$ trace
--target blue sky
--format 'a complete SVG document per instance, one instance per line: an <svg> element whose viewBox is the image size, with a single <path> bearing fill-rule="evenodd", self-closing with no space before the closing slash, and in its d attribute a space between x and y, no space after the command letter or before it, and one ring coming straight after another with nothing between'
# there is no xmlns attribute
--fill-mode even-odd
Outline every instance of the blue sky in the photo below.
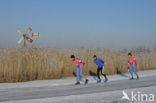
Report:
<svg viewBox="0 0 156 103"><path fill-rule="evenodd" d="M149 46L153 45L156 41L156 0L0 0L0 47L10 47L17 46L17 41L20 37L20 35L16 33L16 29L21 28L24 32L28 27L32 27L33 32L41 32L41 39L35 39L34 45L43 46L63 48L78 48L83 46L86 47L91 47L114 48L130 48L142 45Z"/></svg>

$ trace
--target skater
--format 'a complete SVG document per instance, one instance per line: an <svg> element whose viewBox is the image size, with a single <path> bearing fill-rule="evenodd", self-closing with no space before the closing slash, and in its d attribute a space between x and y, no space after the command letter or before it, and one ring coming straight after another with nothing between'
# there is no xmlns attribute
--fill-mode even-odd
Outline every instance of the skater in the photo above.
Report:
<svg viewBox="0 0 156 103"><path fill-rule="evenodd" d="M77 83L76 81L75 85L79 85L80 83L80 79L79 75L85 79L85 86L88 82L88 80L82 73L83 68L85 63L81 60L77 58L76 59L74 55L71 55L71 57L72 61L76 64L77 68L76 73L77 79Z"/></svg>
<svg viewBox="0 0 156 103"><path fill-rule="evenodd" d="M94 63L98 66L97 73L98 78L97 83L100 83L101 81L101 79L99 74L101 71L101 73L105 78L104 82L106 83L108 80L107 76L106 75L105 73L104 75L104 61L101 59L97 58L97 56L95 54L93 57Z"/></svg>
<svg viewBox="0 0 156 103"><path fill-rule="evenodd" d="M128 53L128 71L130 71L131 76L130 80L133 80L134 79L133 74L133 70L136 76L137 76L137 81L139 78L138 73L136 71L137 62L135 58L131 56L133 55L130 53Z"/></svg>

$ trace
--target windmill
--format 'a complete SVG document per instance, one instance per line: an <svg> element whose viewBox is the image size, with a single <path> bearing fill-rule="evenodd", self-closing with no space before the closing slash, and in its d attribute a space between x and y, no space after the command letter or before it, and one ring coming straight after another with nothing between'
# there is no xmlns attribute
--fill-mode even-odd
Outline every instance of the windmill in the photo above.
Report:
<svg viewBox="0 0 156 103"><path fill-rule="evenodd" d="M34 41L28 36L32 30L33 29L29 27L26 32L25 34L19 29L16 30L16 32L20 34L22 36L18 41L17 43L20 44L24 41L24 47L26 47L26 41L29 41L27 42L32 43Z"/></svg>

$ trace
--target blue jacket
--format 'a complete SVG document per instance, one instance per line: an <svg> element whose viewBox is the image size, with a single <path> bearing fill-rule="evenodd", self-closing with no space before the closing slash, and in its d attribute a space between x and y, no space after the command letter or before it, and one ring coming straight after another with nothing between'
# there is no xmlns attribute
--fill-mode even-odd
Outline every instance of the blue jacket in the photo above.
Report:
<svg viewBox="0 0 156 103"><path fill-rule="evenodd" d="M97 68L102 68L104 65L104 61L102 59L96 58L98 59L94 60L94 63L99 67Z"/></svg>

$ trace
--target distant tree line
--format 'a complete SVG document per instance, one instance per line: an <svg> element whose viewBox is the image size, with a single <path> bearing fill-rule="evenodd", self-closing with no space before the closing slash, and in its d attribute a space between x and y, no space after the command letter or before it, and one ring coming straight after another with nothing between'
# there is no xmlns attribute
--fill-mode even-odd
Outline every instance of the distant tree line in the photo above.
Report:
<svg viewBox="0 0 156 103"><path fill-rule="evenodd" d="M136 53L156 53L156 44L151 48L144 46L139 46L135 48L123 49L120 51L123 53L131 52Z"/></svg>

